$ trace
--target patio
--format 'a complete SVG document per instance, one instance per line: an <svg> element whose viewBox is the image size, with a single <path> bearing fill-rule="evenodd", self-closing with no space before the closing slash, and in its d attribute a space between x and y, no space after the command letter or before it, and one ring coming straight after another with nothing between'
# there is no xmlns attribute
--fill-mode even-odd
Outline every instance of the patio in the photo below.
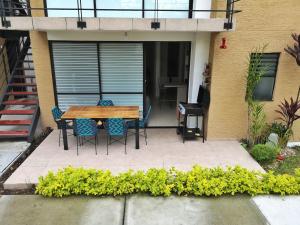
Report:
<svg viewBox="0 0 300 225"><path fill-rule="evenodd" d="M129 169L138 170L146 170L153 167L160 168L168 168L175 167L181 170L189 170L193 165L197 164L206 167L215 167L219 166L223 167L239 165L249 169L263 171L259 164L245 151L237 141L208 141L202 144L202 140L194 141L187 141L183 145L181 137L176 135L175 129L148 129L148 145L145 145L143 137L140 137L140 149L136 151L134 135L128 138L127 155L124 154L124 145L117 143L112 144L109 148L109 155L106 155L106 138L103 130L101 129L98 148L98 155L95 156L94 145L88 143L79 148L79 156L76 155L76 138L69 136L69 151L63 151L63 145L58 146L58 130L53 131L44 141L10 177L4 184L5 189L9 189L26 188L38 182L38 177L46 174L50 171L54 171L69 166L102 169L107 169L111 171L115 174L126 171Z"/></svg>

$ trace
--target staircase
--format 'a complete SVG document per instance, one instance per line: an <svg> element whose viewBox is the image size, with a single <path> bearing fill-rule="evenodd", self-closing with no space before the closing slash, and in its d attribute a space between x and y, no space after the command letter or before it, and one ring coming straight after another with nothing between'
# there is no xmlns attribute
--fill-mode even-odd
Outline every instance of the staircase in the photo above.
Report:
<svg viewBox="0 0 300 225"><path fill-rule="evenodd" d="M40 112L33 65L32 54L29 35L25 35L18 38L18 39L11 42L6 42L6 55L10 72L5 75L6 88L5 89L0 97L0 139L24 139L30 142L32 142L38 121ZM4 60L5 52L3 51L0 56L0 60Z"/></svg>

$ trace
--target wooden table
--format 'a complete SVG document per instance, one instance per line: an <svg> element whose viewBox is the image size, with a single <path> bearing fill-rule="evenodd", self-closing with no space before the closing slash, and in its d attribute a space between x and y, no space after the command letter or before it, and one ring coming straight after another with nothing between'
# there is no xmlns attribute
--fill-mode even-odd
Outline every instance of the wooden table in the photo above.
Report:
<svg viewBox="0 0 300 225"><path fill-rule="evenodd" d="M63 136L64 150L68 150L67 130L66 127L66 120L74 120L77 118L104 119L111 118L135 119L135 125L136 133L135 137L136 141L136 149L139 149L139 106L71 106L63 115L61 118L62 120L62 132Z"/></svg>

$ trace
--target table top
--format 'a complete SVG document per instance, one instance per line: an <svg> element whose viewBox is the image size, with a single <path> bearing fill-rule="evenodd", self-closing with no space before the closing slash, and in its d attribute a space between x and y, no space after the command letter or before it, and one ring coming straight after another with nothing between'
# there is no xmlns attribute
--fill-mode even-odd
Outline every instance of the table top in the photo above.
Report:
<svg viewBox="0 0 300 225"><path fill-rule="evenodd" d="M139 117L139 107L137 106L72 106L63 114L62 119L66 119L87 118L98 119L113 118L136 119L140 118Z"/></svg>

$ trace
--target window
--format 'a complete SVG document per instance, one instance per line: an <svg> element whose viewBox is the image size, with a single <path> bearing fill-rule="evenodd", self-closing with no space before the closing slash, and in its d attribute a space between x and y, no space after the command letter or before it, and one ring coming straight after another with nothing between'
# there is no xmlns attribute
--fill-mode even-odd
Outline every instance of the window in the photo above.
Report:
<svg viewBox="0 0 300 225"><path fill-rule="evenodd" d="M257 85L254 91L254 98L255 100L264 101L272 101L273 97L273 92L275 84L276 76L280 53L264 53L262 57L262 64L267 67L267 72L262 76L260 81Z"/></svg>
<svg viewBox="0 0 300 225"><path fill-rule="evenodd" d="M124 18L151 18L155 17L155 12L151 10L155 10L155 0L82 0L83 17L101 17ZM49 17L78 17L77 4L77 0L69 0L65 1L59 0L46 0L46 5L48 9L47 13ZM158 9L163 10L189 10L190 5L192 5L192 0L158 0ZM161 11L157 13L159 18L189 18L189 11Z"/></svg>
<svg viewBox="0 0 300 225"><path fill-rule="evenodd" d="M140 0L117 0L109 1L111 0L106 1L101 0L97 0L97 9L124 9L122 10L131 9L137 9L142 10L142 6L143 2ZM133 18L141 18L142 16L142 11L111 11L107 10L103 11L97 10L97 17L114 17Z"/></svg>
<svg viewBox="0 0 300 225"><path fill-rule="evenodd" d="M189 0L159 0L158 3L158 9L161 10L189 10ZM161 18L188 18L189 14L188 11L161 11L159 12L158 13L158 17ZM145 3L145 9L151 10L155 9L155 0L146 0ZM155 17L155 12L153 11L146 11L145 13L145 17L147 18L151 18Z"/></svg>
<svg viewBox="0 0 300 225"><path fill-rule="evenodd" d="M76 17L78 16L77 5L77 0L70 0L66 1L58 0L47 0L46 2L47 8L51 8L51 10L48 9L47 12L49 17ZM93 0L85 0L83 1L82 2L82 8L88 9L92 9L90 10L83 10L83 17L94 17L94 9L93 11L94 5ZM62 10L63 8L67 9L71 9L69 10Z"/></svg>

